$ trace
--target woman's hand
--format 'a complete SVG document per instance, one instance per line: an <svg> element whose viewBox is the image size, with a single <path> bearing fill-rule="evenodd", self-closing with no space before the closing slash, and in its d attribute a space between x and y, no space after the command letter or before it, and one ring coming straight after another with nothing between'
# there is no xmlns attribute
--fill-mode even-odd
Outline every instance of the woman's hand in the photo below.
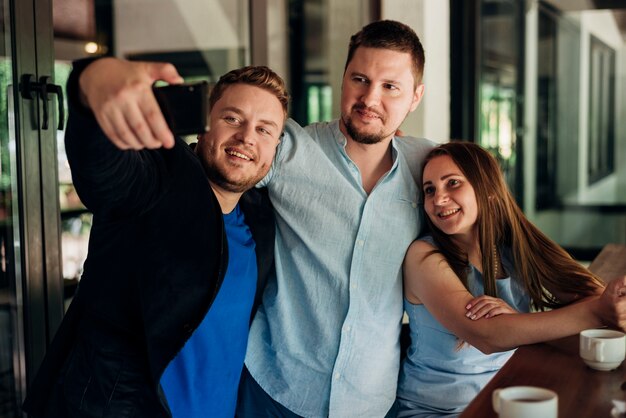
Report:
<svg viewBox="0 0 626 418"><path fill-rule="evenodd" d="M626 275L616 278L609 282L599 299L599 308L598 317L604 324L614 328L616 328L626 332Z"/></svg>
<svg viewBox="0 0 626 418"><path fill-rule="evenodd" d="M518 312L509 306L506 302L501 299L485 295L482 295L471 300L466 307L466 317L467 317L473 320L477 320L481 318L489 318L504 314L514 314Z"/></svg>

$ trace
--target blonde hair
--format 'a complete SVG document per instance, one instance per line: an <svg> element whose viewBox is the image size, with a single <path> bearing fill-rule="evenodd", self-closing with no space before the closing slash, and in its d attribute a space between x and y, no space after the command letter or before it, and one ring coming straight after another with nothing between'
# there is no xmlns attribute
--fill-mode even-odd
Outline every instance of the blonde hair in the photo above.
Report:
<svg viewBox="0 0 626 418"><path fill-rule="evenodd" d="M287 118L288 112L289 96L283 79L272 70L265 66L248 66L232 70L220 77L217 83L211 91L209 98L209 111L222 96L227 87L234 84L245 84L261 88L271 93L278 99L282 106L285 118Z"/></svg>

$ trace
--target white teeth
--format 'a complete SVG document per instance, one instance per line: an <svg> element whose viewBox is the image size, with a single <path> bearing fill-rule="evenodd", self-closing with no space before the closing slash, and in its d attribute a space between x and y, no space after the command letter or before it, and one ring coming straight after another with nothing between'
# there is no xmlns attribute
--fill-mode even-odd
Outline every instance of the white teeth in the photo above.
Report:
<svg viewBox="0 0 626 418"><path fill-rule="evenodd" d="M442 212L437 215L440 217L446 217L456 213L460 211L460 209L458 208L454 209L453 209Z"/></svg>
<svg viewBox="0 0 626 418"><path fill-rule="evenodd" d="M227 149L227 154L250 161L251 159L247 156L243 154L236 151L228 150Z"/></svg>

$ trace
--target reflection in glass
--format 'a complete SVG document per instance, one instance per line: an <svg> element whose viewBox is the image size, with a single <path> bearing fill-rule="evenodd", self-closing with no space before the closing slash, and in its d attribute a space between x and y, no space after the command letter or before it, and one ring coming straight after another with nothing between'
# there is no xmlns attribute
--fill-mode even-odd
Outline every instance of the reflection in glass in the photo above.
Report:
<svg viewBox="0 0 626 418"><path fill-rule="evenodd" d="M558 206L564 201L571 200L578 190L579 151L580 89L572 87L580 84L580 62L581 56L580 29L566 17L559 16L547 9L540 7L538 33L539 37L538 48L538 63L537 148L537 174L536 179L537 208L541 209Z"/></svg>
<svg viewBox="0 0 626 418"><path fill-rule="evenodd" d="M480 46L481 50L479 67L480 81L478 92L479 110L478 142L495 156L501 166L508 185L518 201L522 201L523 187L522 180L518 173L518 156L516 135L519 111L517 101L521 83L520 63L522 62L523 52L520 47L522 33L518 28L523 10L517 2L510 0L481 0L481 27Z"/></svg>
<svg viewBox="0 0 626 418"><path fill-rule="evenodd" d="M624 167L626 136L619 132L625 132L626 91L624 87L626 66L626 27L618 25L621 10L585 10L581 3L578 8L568 2L541 1L538 8L536 58L536 75L531 73L536 79L536 122L528 126L536 135L536 166L534 202L529 198L527 209L531 220L551 238L563 246L577 259L591 260L606 243L626 243L626 195L622 186L626 183ZM560 10L559 6L571 6L570 10Z"/></svg>
<svg viewBox="0 0 626 418"><path fill-rule="evenodd" d="M589 137L589 183L595 182L611 174L614 168L615 134L615 80L616 66L615 51L595 36L591 36L590 43L590 104Z"/></svg>
<svg viewBox="0 0 626 418"><path fill-rule="evenodd" d="M481 84L481 108L480 141L481 145L490 151L497 158L512 191L514 186L514 171L516 154L514 148L515 143L514 130L515 92L513 88L497 82L490 82L486 76Z"/></svg>

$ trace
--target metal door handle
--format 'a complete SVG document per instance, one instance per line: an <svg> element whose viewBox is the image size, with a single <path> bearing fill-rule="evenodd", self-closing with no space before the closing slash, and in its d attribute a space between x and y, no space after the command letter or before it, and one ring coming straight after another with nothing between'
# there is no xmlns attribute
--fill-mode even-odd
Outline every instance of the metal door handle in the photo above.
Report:
<svg viewBox="0 0 626 418"><path fill-rule="evenodd" d="M65 118L63 92L61 86L50 83L51 79L50 76L44 76L40 77L39 82L35 81L35 76L31 74L24 74L21 76L20 87L20 91L22 98L29 100L35 99L37 94L38 94L43 103L43 120L42 129L47 130L49 125L48 121L49 117L48 102L49 99L48 94L56 94L58 102L59 120L58 127L59 131L64 129L64 120Z"/></svg>

